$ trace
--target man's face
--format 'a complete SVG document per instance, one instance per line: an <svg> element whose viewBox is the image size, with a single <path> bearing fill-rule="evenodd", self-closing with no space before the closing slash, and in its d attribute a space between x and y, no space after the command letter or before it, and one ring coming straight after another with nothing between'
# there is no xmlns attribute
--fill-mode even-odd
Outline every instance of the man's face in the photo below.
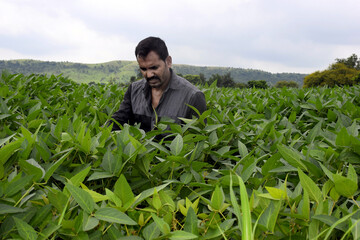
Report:
<svg viewBox="0 0 360 240"><path fill-rule="evenodd" d="M142 74L147 81L151 88L162 88L164 91L167 86L171 77L170 68L172 64L172 61L170 56L167 57L165 61L161 60L157 53L153 51L152 51L145 57L137 57L137 60Z"/></svg>

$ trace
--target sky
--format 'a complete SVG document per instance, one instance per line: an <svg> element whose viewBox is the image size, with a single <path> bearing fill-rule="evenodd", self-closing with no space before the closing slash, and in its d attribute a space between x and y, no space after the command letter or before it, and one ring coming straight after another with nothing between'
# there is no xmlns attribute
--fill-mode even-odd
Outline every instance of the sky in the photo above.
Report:
<svg viewBox="0 0 360 240"><path fill-rule="evenodd" d="M52 61L64 61L84 63L101 63L116 60L136 60L134 50L139 41L149 36L159 37L165 41L174 64L184 64L200 66L215 66L263 70L274 73L290 72L299 73L310 73L328 68L338 58L346 58L354 54L360 55L360 0L177 0L33 0L0 0L0 60L29 59Z"/></svg>

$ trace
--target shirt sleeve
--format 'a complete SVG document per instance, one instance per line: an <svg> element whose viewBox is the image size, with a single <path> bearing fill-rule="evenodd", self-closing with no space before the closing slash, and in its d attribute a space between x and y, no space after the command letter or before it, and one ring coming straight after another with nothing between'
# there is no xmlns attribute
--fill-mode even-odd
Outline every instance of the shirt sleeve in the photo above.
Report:
<svg viewBox="0 0 360 240"><path fill-rule="evenodd" d="M120 106L119 110L112 115L112 120L109 121L109 124L114 123L111 131L120 130L120 128L118 124L116 122L122 125L126 123L133 124L134 120L133 111L132 112L131 93L131 86L133 85L130 85L124 95L124 98L120 105ZM113 120L117 121L115 122Z"/></svg>
<svg viewBox="0 0 360 240"><path fill-rule="evenodd" d="M205 96L203 92L199 91L198 90L191 98L189 104L190 105L196 108L199 112L201 115L207 109ZM186 118L192 118L192 116L194 116L199 117L197 113L193 109L189 107L187 112L186 114Z"/></svg>

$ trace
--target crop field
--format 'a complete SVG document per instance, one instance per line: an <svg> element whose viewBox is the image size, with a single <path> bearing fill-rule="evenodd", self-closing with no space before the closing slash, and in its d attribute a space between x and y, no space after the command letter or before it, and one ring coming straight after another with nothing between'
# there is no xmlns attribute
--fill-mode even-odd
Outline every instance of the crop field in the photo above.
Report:
<svg viewBox="0 0 360 240"><path fill-rule="evenodd" d="M3 73L0 82L0 239L247 239L360 239L360 222L358 176L360 169L360 86L340 88L280 89L235 89L212 86L200 87L206 96L208 109L197 119L184 119L184 125L177 125L166 119L157 122L157 128L146 134L136 126L124 125L121 131L113 132L105 123L118 108L126 89L115 85L79 84L61 76L17 75ZM154 137L165 132L170 135L160 141Z"/></svg>

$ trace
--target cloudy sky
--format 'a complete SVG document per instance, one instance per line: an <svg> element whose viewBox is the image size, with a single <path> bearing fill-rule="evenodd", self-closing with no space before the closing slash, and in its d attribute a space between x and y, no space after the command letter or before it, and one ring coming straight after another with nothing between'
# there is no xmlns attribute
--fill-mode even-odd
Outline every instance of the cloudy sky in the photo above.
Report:
<svg viewBox="0 0 360 240"><path fill-rule="evenodd" d="M346 58L354 53L360 56L360 0L177 0L47 0L0 0L0 60L21 59L31 59L53 61L64 61L88 63L98 63L116 60L135 60L134 49L140 40L149 36L157 36L165 40L174 64L186 64L202 66L219 66L258 69L275 73L284 72L310 73L317 70L323 70L338 58Z"/></svg>

